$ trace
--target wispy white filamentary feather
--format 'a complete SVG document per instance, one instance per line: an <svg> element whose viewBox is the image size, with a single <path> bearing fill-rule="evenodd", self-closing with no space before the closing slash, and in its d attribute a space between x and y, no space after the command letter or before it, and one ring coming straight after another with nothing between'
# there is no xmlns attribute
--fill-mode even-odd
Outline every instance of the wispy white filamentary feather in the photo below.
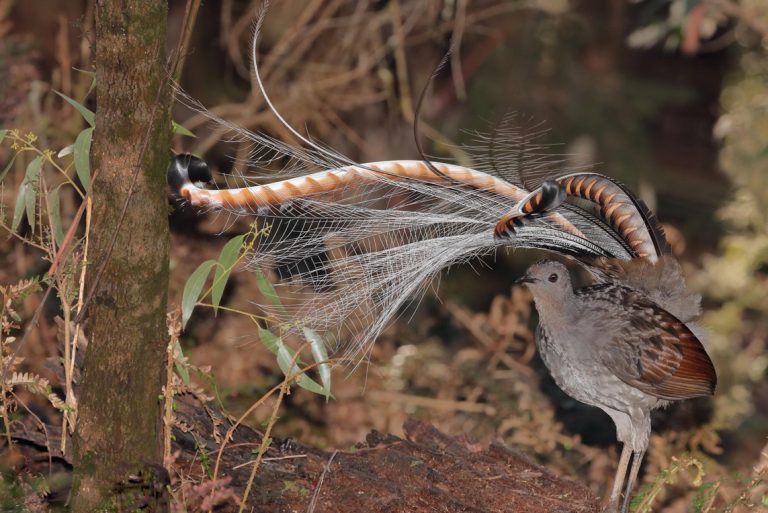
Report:
<svg viewBox="0 0 768 513"><path fill-rule="evenodd" d="M257 177L260 170L280 163L280 172L268 172L279 182L261 187L240 176L237 186L250 188L220 191L229 198L242 197L253 201L226 202L216 193L185 183L184 196L192 205L229 212L232 216L257 215L273 225L269 236L261 238L248 256L248 266L270 272L278 278L275 287L288 311L291 324L337 335L341 359L352 363L365 360L373 342L407 300L414 298L445 268L505 248L541 248L564 254L632 258L632 248L593 208L578 204L564 204L553 214L532 218L507 239L494 238L494 228L499 219L548 177L566 175L574 170L563 169L563 159L535 141L540 131L514 127L512 118L506 118L491 136L477 135L477 145L468 149L478 158L476 169L458 168L452 180L439 177L421 162L394 161L361 165L293 129L280 115L270 101L259 75L257 52L259 33L265 14L260 13L251 46L254 78L274 116L306 147L293 146L264 134L251 132L221 119L187 96L179 94L186 104L229 132L229 140L253 144L246 166ZM259 307L279 317L281 313L273 305L259 303ZM305 178L286 182L297 175ZM435 164L449 170L449 164Z"/></svg>

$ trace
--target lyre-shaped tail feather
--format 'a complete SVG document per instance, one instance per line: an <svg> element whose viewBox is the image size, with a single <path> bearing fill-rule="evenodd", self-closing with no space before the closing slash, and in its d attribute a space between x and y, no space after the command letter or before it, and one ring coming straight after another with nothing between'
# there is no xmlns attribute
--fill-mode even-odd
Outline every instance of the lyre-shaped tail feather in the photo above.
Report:
<svg viewBox="0 0 768 513"><path fill-rule="evenodd" d="M626 187L610 178L596 173L576 173L560 177L556 180L564 187L568 195L592 201L598 205L601 217L629 246L636 257L647 258L654 261L670 250L662 228L647 206Z"/></svg>
<svg viewBox="0 0 768 513"><path fill-rule="evenodd" d="M502 217L496 225L494 232L495 237L500 238L513 236L517 230L523 223L552 212L562 204L566 198L566 192L564 186L553 180L547 180L540 187L518 202L514 209ZM575 235L579 234L571 232Z"/></svg>
<svg viewBox="0 0 768 513"><path fill-rule="evenodd" d="M560 214L552 212L565 198L561 186L549 180L538 190L530 193L519 187L494 176L462 166L436 162L426 163L422 161L384 161L337 168L263 185L230 189L209 190L198 186L192 178L192 169L200 166L199 158L184 154L175 158L168 172L168 182L176 195L185 199L194 207L226 209L243 213L267 212L267 207L277 207L295 200L323 193L329 193L366 182L409 180L418 183L458 184L506 198L523 206L520 216L532 217L550 211L549 220L558 225L566 232L576 236L583 236L580 230ZM185 175L184 166L190 166L189 176Z"/></svg>
<svg viewBox="0 0 768 513"><path fill-rule="evenodd" d="M258 33L265 14L261 11L252 44L254 80L275 117L305 146L292 146L267 135L251 132L217 117L181 92L178 97L241 143L250 143L254 149L246 164L252 169L279 158L284 165L273 183L236 188L206 189L210 176L204 161L186 154L175 157L168 171L168 184L173 193L197 209L225 211L233 215L258 215L274 226L269 235L257 240L247 256L248 265L277 275L275 287L285 307L277 311L266 301L258 305L279 319L289 314L292 326L304 326L320 331L343 331L346 348L342 356L359 363L388 321L442 269L503 248L536 248L570 256L630 259L641 255L653 260L661 251L663 236L652 216L631 193L608 178L588 173L566 174L560 171L562 162L550 158L547 148L533 142L537 132L516 132L506 124L497 132L510 139L477 169L439 162L397 160L359 164L293 129L277 111L267 95L258 70L257 53ZM503 239L494 236L494 228L511 213L515 232ZM596 214L570 201L578 197L599 207Z"/></svg>

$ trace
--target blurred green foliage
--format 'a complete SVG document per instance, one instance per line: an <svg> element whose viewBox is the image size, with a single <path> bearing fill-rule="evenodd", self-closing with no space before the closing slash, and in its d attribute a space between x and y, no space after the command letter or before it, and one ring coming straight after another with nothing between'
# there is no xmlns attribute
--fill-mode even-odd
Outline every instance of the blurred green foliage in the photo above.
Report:
<svg viewBox="0 0 768 513"><path fill-rule="evenodd" d="M720 377L715 420L718 427L734 427L755 411L753 388L765 380L768 358L765 350L768 331L768 172L768 61L763 50L744 53L740 60L740 70L721 94L723 113L715 128L716 135L723 140L720 158L721 168L735 185L731 197L717 214L727 231L720 241L720 252L702 257L703 268L697 277L697 285L707 298L719 306L707 311L702 321L713 330L712 346L716 355Z"/></svg>

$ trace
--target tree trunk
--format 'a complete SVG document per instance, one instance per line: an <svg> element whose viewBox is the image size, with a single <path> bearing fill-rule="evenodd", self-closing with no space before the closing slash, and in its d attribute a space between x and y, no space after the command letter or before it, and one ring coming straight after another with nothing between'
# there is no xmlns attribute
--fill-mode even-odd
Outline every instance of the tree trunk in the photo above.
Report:
<svg viewBox="0 0 768 513"><path fill-rule="evenodd" d="M152 511L168 510L162 499L163 484L160 402L167 330L165 322L167 297L169 240L165 176L170 144L170 85L164 70L167 0L98 0L96 4L96 44L97 98L96 125L91 157L94 171L93 202L87 292L94 291L88 310L89 346L86 353L74 445L76 474L73 503L74 512L134 510L145 505ZM121 220L123 205L130 195L129 206Z"/></svg>

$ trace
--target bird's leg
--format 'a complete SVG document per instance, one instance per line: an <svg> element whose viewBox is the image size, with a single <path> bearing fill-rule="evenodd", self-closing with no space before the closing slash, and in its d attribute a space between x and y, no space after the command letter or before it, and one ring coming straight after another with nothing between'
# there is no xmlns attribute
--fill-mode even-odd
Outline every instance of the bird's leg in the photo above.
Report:
<svg viewBox="0 0 768 513"><path fill-rule="evenodd" d="M634 455L630 472L627 482L621 510L621 513L628 513L628 509L630 501L630 495L634 484L637 478L644 454L645 450L640 452L635 452Z"/></svg>
<svg viewBox="0 0 768 513"><path fill-rule="evenodd" d="M624 443L621 454L613 486L606 511L607 512L614 513L618 511L618 506L622 487L625 478L630 457L632 452L627 443Z"/></svg>

